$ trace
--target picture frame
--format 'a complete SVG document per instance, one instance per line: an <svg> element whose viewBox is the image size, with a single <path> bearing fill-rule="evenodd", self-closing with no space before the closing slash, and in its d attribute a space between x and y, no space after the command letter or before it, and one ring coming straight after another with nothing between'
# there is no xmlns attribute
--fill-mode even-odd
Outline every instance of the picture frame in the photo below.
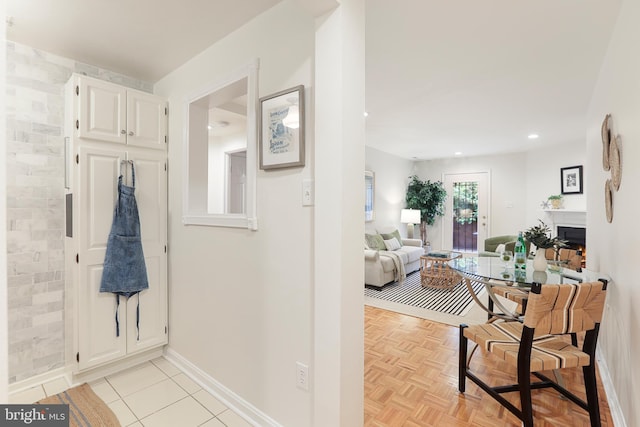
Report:
<svg viewBox="0 0 640 427"><path fill-rule="evenodd" d="M365 171L364 177L365 191L365 222L370 222L374 221L375 217L375 173L371 171Z"/></svg>
<svg viewBox="0 0 640 427"><path fill-rule="evenodd" d="M260 109L259 116L260 120L259 129L259 153L260 169L265 170L305 166L305 130L304 85L299 85L259 99Z"/></svg>
<svg viewBox="0 0 640 427"><path fill-rule="evenodd" d="M579 166L574 166L561 168L561 194L583 194L583 166L581 165Z"/></svg>

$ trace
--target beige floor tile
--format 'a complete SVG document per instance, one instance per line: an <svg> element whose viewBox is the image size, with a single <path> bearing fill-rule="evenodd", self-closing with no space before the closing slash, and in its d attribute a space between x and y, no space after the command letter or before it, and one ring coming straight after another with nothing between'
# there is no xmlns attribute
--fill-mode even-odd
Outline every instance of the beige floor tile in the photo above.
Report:
<svg viewBox="0 0 640 427"><path fill-rule="evenodd" d="M42 386L37 386L19 392L13 393L9 395L9 404L29 404L34 403L39 400L44 399L46 396L45 392Z"/></svg>
<svg viewBox="0 0 640 427"><path fill-rule="evenodd" d="M144 427L140 422L136 422L132 424L126 427Z"/></svg>
<svg viewBox="0 0 640 427"><path fill-rule="evenodd" d="M146 362L115 374L106 377L110 384L120 396L124 397L134 393L168 378L166 374L150 362Z"/></svg>
<svg viewBox="0 0 640 427"><path fill-rule="evenodd" d="M162 370L163 372L169 376L173 376L181 373L180 369L163 357L158 358L154 359L153 358L152 363Z"/></svg>
<svg viewBox="0 0 640 427"><path fill-rule="evenodd" d="M88 383L95 393L106 403L110 403L119 399L120 397L110 384L103 378L99 380Z"/></svg>
<svg viewBox="0 0 640 427"><path fill-rule="evenodd" d="M47 396L51 396L66 390L70 387L67 382L64 378L58 378L43 384L44 389Z"/></svg>
<svg viewBox="0 0 640 427"><path fill-rule="evenodd" d="M227 410L217 416L217 418L221 420L225 426L230 427L251 427L251 424L245 420L237 414L230 410Z"/></svg>
<svg viewBox="0 0 640 427"><path fill-rule="evenodd" d="M225 427L225 423L224 425L219 419L215 418L212 418L214 419L208 421L200 426L201 427Z"/></svg>
<svg viewBox="0 0 640 427"><path fill-rule="evenodd" d="M201 390L193 394L193 397L197 400L208 410L215 415L219 414L223 412L228 409L224 404L205 390Z"/></svg>
<svg viewBox="0 0 640 427"><path fill-rule="evenodd" d="M122 426L127 426L133 423L137 422L137 418L133 413L122 400L117 400L108 404L109 408L112 410L120 422Z"/></svg>
<svg viewBox="0 0 640 427"><path fill-rule="evenodd" d="M182 399L188 395L183 389L170 379L168 378L163 381L159 382L137 392L124 397L124 400L136 416L141 419Z"/></svg>
<svg viewBox="0 0 640 427"><path fill-rule="evenodd" d="M196 427L213 418L213 414L209 412L192 397L189 396L165 408L146 417L141 420L142 424L146 427Z"/></svg>
<svg viewBox="0 0 640 427"><path fill-rule="evenodd" d="M183 373L174 376L171 378L190 394L192 394L200 390L201 388L200 386L188 377Z"/></svg>

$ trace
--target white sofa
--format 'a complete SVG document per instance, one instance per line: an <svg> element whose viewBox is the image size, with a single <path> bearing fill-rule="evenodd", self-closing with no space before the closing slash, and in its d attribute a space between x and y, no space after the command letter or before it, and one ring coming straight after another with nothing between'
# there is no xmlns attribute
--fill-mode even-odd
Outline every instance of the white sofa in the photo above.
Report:
<svg viewBox="0 0 640 427"><path fill-rule="evenodd" d="M397 271L393 258L384 254L388 251L384 251L377 249L365 248L364 252L365 260L365 286L381 287L396 280ZM421 239L412 239L402 238L401 241L402 246L394 251L403 262L406 274L420 269L420 258L424 253Z"/></svg>

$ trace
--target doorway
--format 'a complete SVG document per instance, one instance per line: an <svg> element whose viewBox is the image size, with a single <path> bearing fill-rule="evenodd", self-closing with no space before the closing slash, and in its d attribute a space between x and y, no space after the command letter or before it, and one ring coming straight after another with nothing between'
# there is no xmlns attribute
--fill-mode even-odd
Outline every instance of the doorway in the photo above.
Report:
<svg viewBox="0 0 640 427"><path fill-rule="evenodd" d="M225 213L230 214L241 214L245 212L245 196L246 174L246 150L226 152L226 175L227 187L225 204L226 203Z"/></svg>
<svg viewBox="0 0 640 427"><path fill-rule="evenodd" d="M443 248L448 248L465 253L478 252L478 242L482 243L488 234L488 198L489 172L480 172L478 173L444 174L443 180L448 196L445 211L443 237Z"/></svg>

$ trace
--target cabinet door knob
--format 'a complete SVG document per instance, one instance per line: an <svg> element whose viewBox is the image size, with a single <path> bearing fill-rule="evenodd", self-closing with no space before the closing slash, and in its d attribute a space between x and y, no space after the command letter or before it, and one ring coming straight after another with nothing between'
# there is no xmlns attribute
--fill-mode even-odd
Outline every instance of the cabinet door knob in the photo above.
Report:
<svg viewBox="0 0 640 427"><path fill-rule="evenodd" d="M131 136L135 135L134 134L134 132L133 131L129 131L128 135Z"/></svg>
<svg viewBox="0 0 640 427"><path fill-rule="evenodd" d="M122 135L126 134L126 130L122 129L124 130L121 130L121 134L124 134Z"/></svg>

